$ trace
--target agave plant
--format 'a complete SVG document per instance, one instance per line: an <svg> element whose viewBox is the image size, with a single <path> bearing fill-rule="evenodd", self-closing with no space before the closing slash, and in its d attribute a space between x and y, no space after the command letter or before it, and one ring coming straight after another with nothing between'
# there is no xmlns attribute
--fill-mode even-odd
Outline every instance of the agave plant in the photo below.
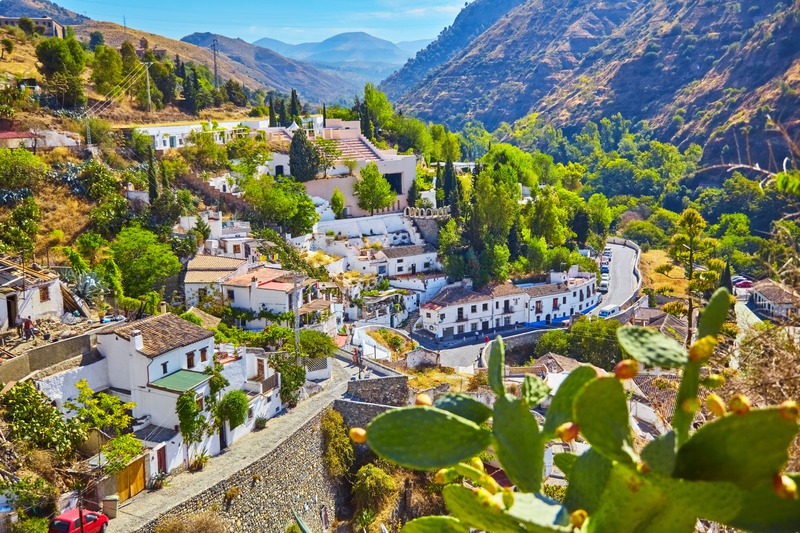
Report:
<svg viewBox="0 0 800 533"><path fill-rule="evenodd" d="M627 326L617 330L621 347L634 359L623 361L612 376L598 376L592 367L579 367L561 384L548 409L544 425L540 427L531 410L549 396L547 386L536 376L526 376L519 398L508 393L502 381L505 354L502 340L494 341L488 367L489 384L498 397L493 410L466 395L450 394L436 400L418 397L417 406L392 410L377 416L365 429L352 428L351 439L368 444L378 455L408 468L437 471L436 480L445 486L442 493L450 516L423 517L405 524L404 533L463 532L475 529L497 533L552 532L692 532L699 518L750 531L791 532L800 530L799 475L781 472L787 461L787 450L798 434L798 404L792 401L762 409L751 408L747 399L737 394L725 404L716 394L704 399L716 419L692 429L700 405L700 386L712 387L714 380L701 380L701 370L716 348L716 338L725 321L730 304L728 291L720 288L700 317L697 342L689 349L653 330ZM638 450L634 445L623 381L635 375L639 364L683 371L671 430ZM545 444L552 439L572 440L580 434L592 447L580 456L565 452L554 457L554 462L566 474L569 483L563 504L541 495ZM516 490L503 489L485 471L477 455L491 446ZM491 430L483 423L492 418Z"/></svg>
<svg viewBox="0 0 800 533"><path fill-rule="evenodd" d="M109 293L109 288L105 281L102 280L96 272L92 271L78 273L75 277L73 290L77 296L88 302L95 304L103 300L104 296Z"/></svg>

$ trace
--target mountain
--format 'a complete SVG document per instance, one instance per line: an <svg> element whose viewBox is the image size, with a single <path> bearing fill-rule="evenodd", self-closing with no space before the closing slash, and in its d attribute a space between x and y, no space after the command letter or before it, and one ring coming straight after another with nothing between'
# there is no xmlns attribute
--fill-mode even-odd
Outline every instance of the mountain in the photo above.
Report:
<svg viewBox="0 0 800 533"><path fill-rule="evenodd" d="M49 17L63 25L78 25L90 20L89 18L64 8L46 0L0 0L0 16L17 17L27 16L30 17Z"/></svg>
<svg viewBox="0 0 800 533"><path fill-rule="evenodd" d="M336 35L321 42L312 42L293 45L269 38L264 38L252 43L293 59L308 62L324 70L346 77L361 87L365 81L377 83L401 67L416 51L410 52L389 41L375 37L363 32L351 32Z"/></svg>
<svg viewBox="0 0 800 533"><path fill-rule="evenodd" d="M731 160L747 154L769 155L769 142L780 138L766 131L767 114L785 124L800 119L800 46L800 0L795 0L792 6L767 0L751 0L745 5L714 1L634 0L527 0L505 14L468 43L463 38L460 49L449 35L459 24L445 30L437 40L380 86L399 106L426 119L436 119L457 127L469 119L479 119L490 129L537 112L541 119L573 131L585 122L620 112L629 121L647 120L658 138L686 146L693 141L705 146L705 161ZM442 52L426 69L415 65L439 48ZM477 32L482 22L472 19L470 27L458 29L463 33ZM456 22L472 7L485 0L477 0L464 9Z"/></svg>
<svg viewBox="0 0 800 533"><path fill-rule="evenodd" d="M408 52L412 57L419 51L423 49L434 41L431 39L424 39L420 40L408 41L403 41L395 43L397 47L404 51Z"/></svg>
<svg viewBox="0 0 800 533"><path fill-rule="evenodd" d="M524 0L475 0L465 6L452 25L442 30L438 38L406 63L404 67L383 81L379 87L391 100L397 100L461 51L468 47L471 43L499 19L524 2Z"/></svg>
<svg viewBox="0 0 800 533"><path fill-rule="evenodd" d="M308 63L289 59L268 49L248 43L240 39L235 39L211 33L195 33L182 38L183 42L189 43L208 49L216 38L220 55L238 64L248 75L281 92L289 93L292 88L296 89L303 99L314 102L347 102L357 90L357 86L347 79L334 73L322 70Z"/></svg>

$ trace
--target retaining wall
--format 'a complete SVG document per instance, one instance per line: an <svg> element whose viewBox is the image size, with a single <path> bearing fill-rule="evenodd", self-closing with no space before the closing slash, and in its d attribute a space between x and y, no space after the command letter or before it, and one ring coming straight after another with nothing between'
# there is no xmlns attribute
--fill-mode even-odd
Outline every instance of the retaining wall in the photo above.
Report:
<svg viewBox="0 0 800 533"><path fill-rule="evenodd" d="M276 448L245 468L233 473L226 479L190 499L179 503L170 509L154 509L160 516L138 530L144 533L154 533L157 525L166 517L182 516L206 510L216 512L226 523L226 531L258 532L283 532L292 521L291 511L295 510L313 531L323 531L321 512L324 505L331 524L334 520L338 484L327 475L322 459L324 449L320 427L321 413L298 429ZM239 496L227 503L225 496L227 489L238 488Z"/></svg>
<svg viewBox="0 0 800 533"><path fill-rule="evenodd" d="M409 396L408 376L400 376L398 377L384 377L361 380L349 381L347 389L347 395L367 403L378 404L390 406L408 406Z"/></svg>
<svg viewBox="0 0 800 533"><path fill-rule="evenodd" d="M32 349L12 359L4 360L0 364L0 382L4 383L21 380L33 372L47 368L78 356L90 354L92 345L95 343L96 331L95 332L48 344Z"/></svg>

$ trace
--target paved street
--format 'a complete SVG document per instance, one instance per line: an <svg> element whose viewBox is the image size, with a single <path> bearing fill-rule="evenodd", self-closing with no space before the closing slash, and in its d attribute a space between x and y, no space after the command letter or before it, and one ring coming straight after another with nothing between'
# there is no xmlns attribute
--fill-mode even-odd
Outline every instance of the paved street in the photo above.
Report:
<svg viewBox="0 0 800 533"><path fill-rule="evenodd" d="M636 287L636 279L633 273L634 263L636 258L636 254L634 250L621 245L609 244L612 249L611 272L610 276L609 291L604 295L603 300L597 308L593 310L590 314L597 315L600 309L609 305L620 305L626 302L634 292Z"/></svg>

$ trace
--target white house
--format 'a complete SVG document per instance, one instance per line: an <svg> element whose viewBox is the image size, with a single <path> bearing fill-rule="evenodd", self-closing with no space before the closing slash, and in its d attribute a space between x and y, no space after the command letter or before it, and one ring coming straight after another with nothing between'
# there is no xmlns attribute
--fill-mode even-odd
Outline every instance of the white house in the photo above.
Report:
<svg viewBox="0 0 800 533"><path fill-rule="evenodd" d="M765 279L754 284L749 297L756 307L758 311L775 319L784 320L789 318L797 313L798 303L800 303L800 296L791 288L784 284L776 282L770 279Z"/></svg>
<svg viewBox="0 0 800 533"><path fill-rule="evenodd" d="M442 266L438 259L438 253L435 247L427 243L416 245L398 246L382 249L375 253L375 259L386 262L386 270L385 274L390 277L399 275L423 273L435 270L441 270Z"/></svg>
<svg viewBox="0 0 800 533"><path fill-rule="evenodd" d="M251 268L255 268L259 265L246 260L219 256L203 255L197 255L188 262L184 279L184 294L188 305L195 306L203 296L220 290L222 282L228 278L247 273Z"/></svg>
<svg viewBox="0 0 800 533"><path fill-rule="evenodd" d="M17 316L25 318L30 317L34 320L49 317L60 319L64 313L64 302L61 283L58 276L43 269L35 264L31 265L23 265L10 259L0 257L0 332L7 330L15 329Z"/></svg>
<svg viewBox="0 0 800 533"><path fill-rule="evenodd" d="M325 324L324 330L335 328L341 321L341 304L334 291L322 290L318 281L299 273L273 268L259 268L248 273L224 280L221 284L223 296L231 307L249 310L257 315L255 319L247 321L242 325L247 328L262 329L274 320L274 315L280 315L294 311L297 304L302 325L307 326Z"/></svg>
<svg viewBox="0 0 800 533"><path fill-rule="evenodd" d="M595 274L581 273L576 265L567 273L551 273L549 283L515 285L511 283L493 284L476 291L472 290L471 281L447 286L431 300L421 306L422 327L425 331L437 338L451 338L457 336L513 328L521 325L534 326L564 322L574 315L587 313L599 303Z"/></svg>
<svg viewBox="0 0 800 533"><path fill-rule="evenodd" d="M150 459L155 464L150 473L168 472L186 463L191 456L180 435L176 403L179 396L187 392L194 393L199 408L206 409L210 391L208 381L211 376L203 371L213 364L215 351L213 332L188 322L172 314L163 314L104 330L97 336L97 350L105 359L108 370L109 391L123 400L135 402L136 406L132 413L136 421L135 433L150 449ZM251 429L256 417L272 417L282 408L278 394L280 378L268 365L268 355L262 351L236 351L231 347L226 347L227 351L219 354L219 360L223 365L223 374L231 383L222 393L232 390L243 390L248 394L250 405L246 424L232 430L227 423L219 434L206 438L197 448L206 450L210 455L215 455Z"/></svg>

